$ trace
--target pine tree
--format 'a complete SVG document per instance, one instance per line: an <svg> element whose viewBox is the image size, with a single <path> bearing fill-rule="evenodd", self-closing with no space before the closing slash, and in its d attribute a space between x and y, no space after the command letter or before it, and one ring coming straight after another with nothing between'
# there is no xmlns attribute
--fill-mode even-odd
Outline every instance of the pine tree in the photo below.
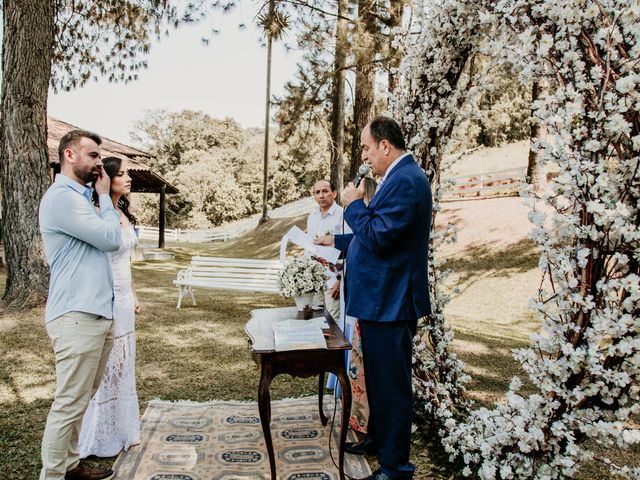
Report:
<svg viewBox="0 0 640 480"><path fill-rule="evenodd" d="M0 153L2 160L2 206L3 238L7 271L7 280L4 301L12 307L21 308L37 304L45 298L48 286L48 269L43 257L43 247L38 227L38 208L40 199L48 187L49 183L46 137L46 101L51 72L53 49L55 8L51 0L4 0L3 8L2 98L0 108Z"/></svg>
<svg viewBox="0 0 640 480"><path fill-rule="evenodd" d="M2 97L0 107L0 153L2 157L2 188L3 236L8 276L3 301L7 307L24 308L41 303L47 296L48 270L44 260L37 216L39 201L50 183L46 127L48 86L65 90L77 87L98 76L105 76L111 81L130 81L136 79L138 70L145 67L151 40L171 26L196 18L198 10L189 4L181 13L166 0L90 0L79 2L68 0L3 0Z"/></svg>

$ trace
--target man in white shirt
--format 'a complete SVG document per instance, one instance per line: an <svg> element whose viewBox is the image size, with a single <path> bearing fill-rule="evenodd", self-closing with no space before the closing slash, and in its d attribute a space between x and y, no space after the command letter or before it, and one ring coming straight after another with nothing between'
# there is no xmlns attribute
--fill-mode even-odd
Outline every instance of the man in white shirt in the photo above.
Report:
<svg viewBox="0 0 640 480"><path fill-rule="evenodd" d="M312 191L315 200L318 205L309 215L307 222L307 233L312 239L325 235L345 234L353 232L343 220L343 208L335 202L337 192L335 187L330 181L322 179L316 182ZM336 322L340 321L340 295L341 273L332 267L332 273L323 291L314 297L314 305L324 305ZM334 276L338 280L334 282Z"/></svg>

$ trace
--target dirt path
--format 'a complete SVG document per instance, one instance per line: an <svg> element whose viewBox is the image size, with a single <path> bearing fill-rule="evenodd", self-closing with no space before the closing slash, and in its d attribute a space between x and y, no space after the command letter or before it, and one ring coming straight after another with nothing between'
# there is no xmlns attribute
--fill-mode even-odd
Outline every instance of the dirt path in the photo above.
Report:
<svg viewBox="0 0 640 480"><path fill-rule="evenodd" d="M446 245L441 248L441 253L446 257L459 254L470 247L485 246L495 249L500 249L527 240L532 225L527 218L529 208L523 205L523 200L519 197L496 197L498 198L469 200L442 203L442 210L436 220L439 225L451 223L456 226L458 230L456 243Z"/></svg>
<svg viewBox="0 0 640 480"><path fill-rule="evenodd" d="M443 203L443 210L436 221L441 224L452 222L458 229L457 242L442 247L439 254L447 260L446 267L452 271L445 284L451 289L458 288L445 310L447 318L458 332L466 334L489 333L497 338L527 341L530 333L539 327L539 319L528 307L530 299L536 295L541 276L537 266L539 254L535 243L527 237L532 227L527 217L529 210L519 197L502 197L491 199L462 201Z"/></svg>

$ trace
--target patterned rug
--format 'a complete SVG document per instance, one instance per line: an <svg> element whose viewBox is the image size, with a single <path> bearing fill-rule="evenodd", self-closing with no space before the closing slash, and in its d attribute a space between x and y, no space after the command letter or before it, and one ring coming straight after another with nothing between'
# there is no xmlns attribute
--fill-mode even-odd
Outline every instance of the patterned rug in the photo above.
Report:
<svg viewBox="0 0 640 480"><path fill-rule="evenodd" d="M217 401L204 403L182 402L173 403L155 400L150 402L143 416L141 444L130 448L117 459L114 469L116 479L169 480L269 480L270 468L256 402ZM333 412L333 398L325 396L325 413L329 418L328 426L321 427L316 397L272 401L271 430L275 452L278 480L336 480L340 477L329 454L328 442ZM345 473L356 478L363 478L372 472L363 457L345 455ZM340 405L338 405L331 447L333 458L338 461L337 445L340 420Z"/></svg>

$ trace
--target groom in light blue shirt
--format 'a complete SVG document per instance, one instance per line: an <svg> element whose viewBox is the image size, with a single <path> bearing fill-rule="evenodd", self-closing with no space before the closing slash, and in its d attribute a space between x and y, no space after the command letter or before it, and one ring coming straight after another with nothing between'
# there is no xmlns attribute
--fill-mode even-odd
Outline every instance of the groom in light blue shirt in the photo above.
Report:
<svg viewBox="0 0 640 480"><path fill-rule="evenodd" d="M56 392L43 435L41 480L74 480L87 479L100 480L112 478L113 472L109 469L95 468L80 460L77 445L82 419L91 397L98 388L113 342L113 283L110 265L106 252L118 250L120 243L120 217L114 207L109 194L111 180L102 168L100 148L101 138L96 134L80 130L73 130L62 137L58 150L61 172L41 200L39 215L40 226L45 252L51 271L48 300L45 312L45 325L55 353L56 371ZM100 214L91 203L92 188L86 186L92 182L99 197Z"/></svg>

